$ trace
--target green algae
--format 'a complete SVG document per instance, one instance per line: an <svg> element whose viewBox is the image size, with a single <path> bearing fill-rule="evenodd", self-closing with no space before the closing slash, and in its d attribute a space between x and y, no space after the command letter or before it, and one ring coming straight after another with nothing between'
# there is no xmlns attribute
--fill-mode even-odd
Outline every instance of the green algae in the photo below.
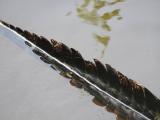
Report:
<svg viewBox="0 0 160 120"><path fill-rule="evenodd" d="M103 49L103 53L108 44L109 40L110 40L109 31L111 31L111 27L108 23L109 21L115 17L119 20L123 19L122 18L119 13L120 13L120 9L114 9L111 11L106 11L102 14L99 13L99 10L103 8L110 7L121 2L124 2L124 0L113 0L109 2L105 0L83 0L83 3L76 8L78 9L76 9L78 17L85 21L87 23L101 28L107 34L99 35L101 34L94 33L94 37L98 43L102 44L105 48ZM91 6L91 8L90 9L87 7Z"/></svg>

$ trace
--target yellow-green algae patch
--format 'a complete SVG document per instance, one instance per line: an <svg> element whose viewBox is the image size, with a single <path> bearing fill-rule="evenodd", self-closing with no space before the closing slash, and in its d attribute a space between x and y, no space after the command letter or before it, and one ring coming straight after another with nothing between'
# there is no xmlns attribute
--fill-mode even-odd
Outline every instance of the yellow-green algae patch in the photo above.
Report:
<svg viewBox="0 0 160 120"><path fill-rule="evenodd" d="M108 46L107 45L110 39L110 37L106 35L102 35L94 34L94 36L98 42L104 45L104 46Z"/></svg>
<svg viewBox="0 0 160 120"><path fill-rule="evenodd" d="M119 13L120 11L120 9L115 9L111 11L107 11L102 14L99 13L99 10L103 8L112 6L116 4L125 1L123 0L113 0L109 2L105 0L83 0L83 3L77 7L77 12L78 16L86 22L90 24L94 25L101 28L106 33L104 36L104 34L102 35L94 33L94 37L99 43L103 44L105 48L104 48L102 52L104 53L104 51L107 46L110 39L109 33L107 32L111 31L111 27L108 23L108 21L112 19L113 17L117 17L118 20L122 19L122 18ZM88 7L92 6L91 7L91 8Z"/></svg>

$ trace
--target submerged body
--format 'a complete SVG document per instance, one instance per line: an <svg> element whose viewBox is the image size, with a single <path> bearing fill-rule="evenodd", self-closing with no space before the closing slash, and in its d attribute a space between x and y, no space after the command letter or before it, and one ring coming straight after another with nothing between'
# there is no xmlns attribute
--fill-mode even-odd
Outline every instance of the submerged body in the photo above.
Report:
<svg viewBox="0 0 160 120"><path fill-rule="evenodd" d="M79 52L72 48L70 48L63 44L54 40L49 41L42 36L37 36L37 35L13 26L2 21L0 22L7 28L5 29L10 29L14 31L23 37L25 44L31 48L34 53L41 57L39 58L46 63L51 65L51 67L60 71L62 75L71 79L72 79L71 84L76 86L80 88L83 88L97 99L92 101L100 105L96 100L100 101L101 105L105 105L107 110L114 113L118 116L123 119L142 120L156 120L160 120L159 116L160 114L160 100L155 96L146 88L138 84L133 80L129 79L121 73L113 68L108 64L104 65L98 60L96 59L92 62L83 59L83 58Z"/></svg>

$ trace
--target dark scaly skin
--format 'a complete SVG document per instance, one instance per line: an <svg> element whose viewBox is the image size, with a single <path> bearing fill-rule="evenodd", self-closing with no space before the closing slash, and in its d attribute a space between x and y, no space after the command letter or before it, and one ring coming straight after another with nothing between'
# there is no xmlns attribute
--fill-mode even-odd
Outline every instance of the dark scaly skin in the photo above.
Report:
<svg viewBox="0 0 160 120"><path fill-rule="evenodd" d="M4 25L10 28L20 34L31 42L39 47L45 51L52 56L56 57L59 60L65 63L71 67L80 74L88 79L94 83L102 89L108 92L116 98L117 98L126 104L132 107L138 111L142 113L151 119L154 119L155 114L160 112L160 100L155 96L146 88L138 84L133 80L129 79L121 73L113 68L109 65L108 64L104 65L98 60L94 58L94 62L89 62L91 61L84 60L80 53L76 50L72 48L67 47L65 44L58 42L52 39L49 41L44 37L43 36L39 36L33 33L31 33L25 30L23 30L17 27L15 27L5 22L1 21ZM41 56L40 59L46 63L50 63L51 62ZM32 51L34 52L38 55L42 56L41 55L41 54L36 51ZM29 43L25 43L29 46L30 46Z"/></svg>

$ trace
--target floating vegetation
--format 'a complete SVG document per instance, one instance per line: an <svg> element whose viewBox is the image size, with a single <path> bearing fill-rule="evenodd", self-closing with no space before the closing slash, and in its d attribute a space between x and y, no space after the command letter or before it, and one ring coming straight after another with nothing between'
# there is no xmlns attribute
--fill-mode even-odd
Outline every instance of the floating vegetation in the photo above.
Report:
<svg viewBox="0 0 160 120"><path fill-rule="evenodd" d="M94 34L97 41L101 43L106 46L107 46L108 42L110 38L110 37L106 35L102 36L98 35L99 34Z"/></svg>
<svg viewBox="0 0 160 120"><path fill-rule="evenodd" d="M105 0L83 0L83 3L77 7L77 12L78 16L86 22L90 24L94 25L101 28L106 34L101 35L99 34L94 33L94 38L105 47L104 48L102 51L102 54L104 54L104 52L107 46L110 39L109 33L107 32L111 31L111 27L108 23L108 21L115 17L117 17L118 20L121 20L122 18L119 13L120 13L120 9L115 9L111 11L107 11L101 14L100 15L99 10L105 7L109 7L121 2L124 2L124 0L114 0L110 2L109 2Z"/></svg>

